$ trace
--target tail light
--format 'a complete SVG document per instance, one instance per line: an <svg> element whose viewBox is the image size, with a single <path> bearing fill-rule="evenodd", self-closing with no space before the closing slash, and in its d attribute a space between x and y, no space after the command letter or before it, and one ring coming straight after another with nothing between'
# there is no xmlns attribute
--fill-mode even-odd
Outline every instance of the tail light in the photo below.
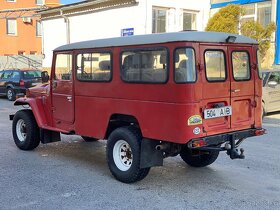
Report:
<svg viewBox="0 0 280 210"><path fill-rule="evenodd" d="M192 142L192 148L196 148L206 146L206 141L204 140L196 140Z"/></svg>
<svg viewBox="0 0 280 210"><path fill-rule="evenodd" d="M24 86L25 83L24 80L20 80L19 83L20 86Z"/></svg>
<svg viewBox="0 0 280 210"><path fill-rule="evenodd" d="M258 136L266 134L266 130L264 129L259 129L261 130L256 130L255 133L256 136Z"/></svg>

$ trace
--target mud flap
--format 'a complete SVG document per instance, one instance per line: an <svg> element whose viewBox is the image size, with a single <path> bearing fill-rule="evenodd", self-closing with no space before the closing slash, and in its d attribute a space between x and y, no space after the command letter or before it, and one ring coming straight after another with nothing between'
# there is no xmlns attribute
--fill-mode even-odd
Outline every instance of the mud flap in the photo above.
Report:
<svg viewBox="0 0 280 210"><path fill-rule="evenodd" d="M155 147L161 143L159 141L143 138L141 144L141 155L140 164L140 168L146 168L156 166L162 166L163 164L163 152L161 151L156 150Z"/></svg>
<svg viewBox="0 0 280 210"><path fill-rule="evenodd" d="M45 144L54 142L61 141L60 132L57 132L49 130L44 129L40 129L40 138L42 143Z"/></svg>

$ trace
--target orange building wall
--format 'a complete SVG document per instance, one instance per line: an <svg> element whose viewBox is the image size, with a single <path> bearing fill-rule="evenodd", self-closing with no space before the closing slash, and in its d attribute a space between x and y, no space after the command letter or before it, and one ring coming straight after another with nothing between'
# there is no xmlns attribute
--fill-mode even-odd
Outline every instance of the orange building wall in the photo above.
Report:
<svg viewBox="0 0 280 210"><path fill-rule="evenodd" d="M0 56L7 55L17 55L19 51L24 51L27 56L31 52L35 52L38 54L42 54L42 38L36 36L36 20L39 20L39 17L33 17L31 23L24 23L22 18L17 18L17 36L8 35L6 31L6 19L0 19ZM35 8L41 6L35 4L35 0L16 0L16 2L8 2L5 0L0 0L0 11L3 10L21 8ZM59 0L45 0L45 4L49 6L54 6L59 5ZM6 14L1 13L0 18ZM26 15L25 13L21 15ZM12 19L12 14L11 17Z"/></svg>

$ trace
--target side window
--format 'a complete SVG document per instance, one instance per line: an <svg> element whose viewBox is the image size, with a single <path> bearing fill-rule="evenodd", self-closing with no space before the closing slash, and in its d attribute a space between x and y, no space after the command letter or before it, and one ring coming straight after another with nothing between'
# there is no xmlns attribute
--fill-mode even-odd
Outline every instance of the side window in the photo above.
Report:
<svg viewBox="0 0 280 210"><path fill-rule="evenodd" d="M15 71L11 74L11 78L14 79L20 79L20 73L16 71Z"/></svg>
<svg viewBox="0 0 280 210"><path fill-rule="evenodd" d="M0 79L2 76L3 72L0 72Z"/></svg>
<svg viewBox="0 0 280 210"><path fill-rule="evenodd" d="M71 80L72 76L72 55L70 54L57 54L56 58L55 69L55 79L58 80Z"/></svg>
<svg viewBox="0 0 280 210"><path fill-rule="evenodd" d="M232 60L233 76L236 81L239 81L250 80L250 65L248 52L240 51L234 51L236 52L232 52Z"/></svg>
<svg viewBox="0 0 280 210"><path fill-rule="evenodd" d="M153 50L148 50L124 51L121 56L122 66L121 71L122 79L127 82L144 83L163 83L167 82L168 77L168 73L167 56L168 54L166 49L157 49Z"/></svg>
<svg viewBox="0 0 280 210"><path fill-rule="evenodd" d="M216 51L210 50L205 52L205 60L206 76L208 81L212 82L216 82L225 81L226 79L226 73L225 60L225 56L223 51Z"/></svg>
<svg viewBox="0 0 280 210"><path fill-rule="evenodd" d="M275 72L271 73L271 74L269 78L268 82L273 81L278 83L276 84L280 84L280 77L279 72Z"/></svg>
<svg viewBox="0 0 280 210"><path fill-rule="evenodd" d="M3 74L3 79L7 79L11 78L11 71L5 71Z"/></svg>
<svg viewBox="0 0 280 210"><path fill-rule="evenodd" d="M107 52L103 52L97 53L99 52L93 52L95 53L90 53L78 54L77 59L77 79L83 81L102 81L106 82L111 80L112 76L112 75L111 54Z"/></svg>
<svg viewBox="0 0 280 210"><path fill-rule="evenodd" d="M191 48L179 48L181 49L176 49L174 53L175 65L175 76L174 76L176 84L177 83L182 83L195 82L196 80L195 58L195 53L193 49Z"/></svg>

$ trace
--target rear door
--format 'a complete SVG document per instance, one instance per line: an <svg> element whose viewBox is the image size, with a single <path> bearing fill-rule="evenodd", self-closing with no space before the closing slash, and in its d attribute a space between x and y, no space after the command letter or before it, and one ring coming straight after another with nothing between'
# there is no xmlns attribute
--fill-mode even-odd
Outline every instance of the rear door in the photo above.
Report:
<svg viewBox="0 0 280 210"><path fill-rule="evenodd" d="M203 71L202 70L201 78L203 86L202 91L202 109L204 117L203 124L204 132L207 132L207 135L223 132L227 132L230 128L231 112L230 86L230 82L229 73L227 65L227 47L219 45L207 45L201 44L200 47L201 62Z"/></svg>
<svg viewBox="0 0 280 210"><path fill-rule="evenodd" d="M231 85L230 91L231 97L232 114L231 119L231 128L239 130L249 128L254 125L255 108L256 106L254 85L255 83L254 73L253 73L256 68L256 63L253 63L253 54L252 47L248 46L248 47L243 46L241 47L233 46L229 46L228 49L229 61L229 65Z"/></svg>

